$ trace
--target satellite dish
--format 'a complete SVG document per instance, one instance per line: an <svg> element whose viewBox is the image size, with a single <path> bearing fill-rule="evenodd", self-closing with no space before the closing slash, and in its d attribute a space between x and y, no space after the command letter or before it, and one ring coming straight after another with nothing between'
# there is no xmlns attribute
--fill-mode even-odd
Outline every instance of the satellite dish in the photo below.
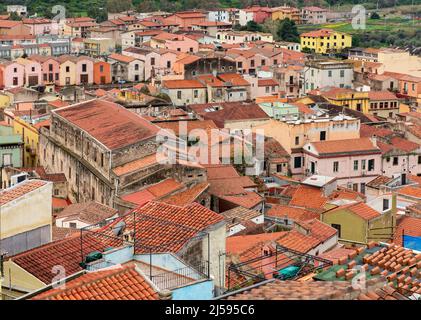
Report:
<svg viewBox="0 0 421 320"><path fill-rule="evenodd" d="M122 235L125 228L126 227L126 223L122 220L123 221L119 221L112 229L113 233L117 236L121 236Z"/></svg>

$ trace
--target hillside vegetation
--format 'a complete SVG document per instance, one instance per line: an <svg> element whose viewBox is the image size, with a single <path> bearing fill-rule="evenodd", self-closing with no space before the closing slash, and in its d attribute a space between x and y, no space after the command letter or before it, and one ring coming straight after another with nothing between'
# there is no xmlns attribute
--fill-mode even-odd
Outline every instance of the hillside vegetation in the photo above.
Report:
<svg viewBox="0 0 421 320"><path fill-rule="evenodd" d="M285 4L298 7L309 5L314 5L327 7L330 6L332 10L349 10L354 4L363 4L368 9L375 9L378 2L379 8L392 8L396 5L410 5L418 2L411 0L313 0L205 0L207 1L199 0L2 0L0 3L0 12L5 12L7 4L23 4L28 6L30 14L38 13L40 15L51 16L51 8L55 5L62 5L66 7L68 16L85 16L99 9L106 9L110 12L119 12L130 9L134 9L140 11L151 11L155 10L170 11L175 11L193 9L210 9L232 7L243 8L254 4L271 7L284 5Z"/></svg>

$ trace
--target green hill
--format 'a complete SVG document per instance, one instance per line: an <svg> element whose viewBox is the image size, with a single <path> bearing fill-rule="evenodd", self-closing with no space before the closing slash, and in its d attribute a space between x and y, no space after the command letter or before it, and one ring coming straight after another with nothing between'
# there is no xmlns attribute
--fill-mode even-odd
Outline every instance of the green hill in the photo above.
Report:
<svg viewBox="0 0 421 320"><path fill-rule="evenodd" d="M391 7L397 5L412 4L412 0L314 0L205 0L207 1L199 0L2 0L0 3L0 12L5 11L7 4L22 4L27 5L30 14L38 13L40 15L52 16L51 9L54 5L65 5L68 16L85 16L92 12L106 8L110 12L117 12L131 8L143 11L151 11L155 10L170 11L175 11L192 9L196 8L201 9L214 9L220 7L239 7L237 8L247 7L253 4L272 7L286 4L288 5L300 7L308 5L312 5L328 7L329 5L332 9L345 8L350 9L352 5L359 4L364 4L368 10L375 8L378 2L380 8Z"/></svg>

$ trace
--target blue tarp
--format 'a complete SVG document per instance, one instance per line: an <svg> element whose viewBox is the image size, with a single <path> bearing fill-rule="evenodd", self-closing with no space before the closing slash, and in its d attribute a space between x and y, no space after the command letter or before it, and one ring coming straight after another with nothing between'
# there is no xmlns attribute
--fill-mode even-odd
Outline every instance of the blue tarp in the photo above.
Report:
<svg viewBox="0 0 421 320"><path fill-rule="evenodd" d="M421 237L416 237L405 235L403 235L403 245L405 248L421 251Z"/></svg>

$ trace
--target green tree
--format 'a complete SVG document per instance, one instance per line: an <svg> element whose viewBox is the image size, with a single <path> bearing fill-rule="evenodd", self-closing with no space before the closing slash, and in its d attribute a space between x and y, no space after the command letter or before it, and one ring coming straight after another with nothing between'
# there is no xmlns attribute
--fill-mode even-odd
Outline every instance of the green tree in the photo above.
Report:
<svg viewBox="0 0 421 320"><path fill-rule="evenodd" d="M95 19L98 23L108 20L108 14L106 9L104 8L92 7L88 9L87 14L90 17Z"/></svg>
<svg viewBox="0 0 421 320"><path fill-rule="evenodd" d="M108 12L113 13L117 13L130 10L132 7L132 0L107 0L107 8Z"/></svg>
<svg viewBox="0 0 421 320"><path fill-rule="evenodd" d="M299 34L295 22L287 18L283 20L279 21L278 27L276 32L278 40L294 42L299 42Z"/></svg>
<svg viewBox="0 0 421 320"><path fill-rule="evenodd" d="M244 30L248 31L257 32L262 32L263 28L262 25L259 24L252 20L250 22L249 20L244 28Z"/></svg>
<svg viewBox="0 0 421 320"><path fill-rule="evenodd" d="M16 21L20 21L23 19L15 12L11 12L9 18L11 20Z"/></svg>

